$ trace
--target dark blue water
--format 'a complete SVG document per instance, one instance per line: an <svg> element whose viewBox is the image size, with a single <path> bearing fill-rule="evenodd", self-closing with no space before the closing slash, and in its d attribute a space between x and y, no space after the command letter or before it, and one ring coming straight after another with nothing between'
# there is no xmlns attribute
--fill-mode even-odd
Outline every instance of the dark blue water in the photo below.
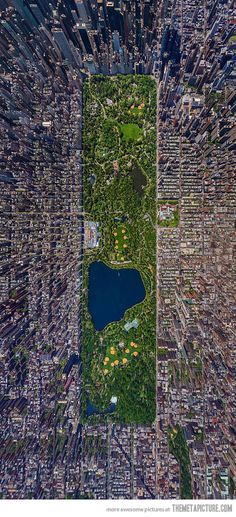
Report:
<svg viewBox="0 0 236 517"><path fill-rule="evenodd" d="M89 287L88 304L90 313L96 330L100 331L108 324L114 321L119 321L124 315L127 309L144 300L146 294L143 282L139 271L135 269L114 269L109 267L100 261L95 261L89 267Z"/></svg>
<svg viewBox="0 0 236 517"><path fill-rule="evenodd" d="M87 406L87 415L89 416L97 414L101 414L101 415L105 414L109 414L115 411L116 409L116 404L114 403L110 403L110 405L102 412L100 412L88 399Z"/></svg>

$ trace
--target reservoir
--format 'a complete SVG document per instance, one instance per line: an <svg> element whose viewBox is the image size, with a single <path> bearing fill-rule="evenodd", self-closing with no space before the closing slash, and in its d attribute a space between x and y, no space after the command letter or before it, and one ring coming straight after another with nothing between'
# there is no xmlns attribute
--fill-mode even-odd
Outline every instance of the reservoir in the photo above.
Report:
<svg viewBox="0 0 236 517"><path fill-rule="evenodd" d="M143 301L145 297L145 288L140 274L138 270L131 268L114 269L109 267L104 263L100 261L96 261L89 265L89 279L88 306L96 330L99 331L111 322L118 321L122 319L126 310Z"/></svg>

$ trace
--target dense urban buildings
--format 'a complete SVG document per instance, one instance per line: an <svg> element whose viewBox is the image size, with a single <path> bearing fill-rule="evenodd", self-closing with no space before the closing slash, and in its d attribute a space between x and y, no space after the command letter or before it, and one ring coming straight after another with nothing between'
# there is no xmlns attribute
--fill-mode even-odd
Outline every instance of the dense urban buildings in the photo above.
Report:
<svg viewBox="0 0 236 517"><path fill-rule="evenodd" d="M235 165L235 17L233 0L224 0L0 0L0 150L1 218L0 335L0 493L2 499L80 499L84 498L111 499L229 499L235 497L236 467L235 424L235 241L236 218ZM83 131L83 84L98 76L130 75L151 76L156 85L156 219L154 223L156 234L156 416L151 423L116 422L107 415L100 421L93 415L85 420L80 414L85 388L82 372L86 341L83 335L83 265L87 256L99 248L104 236L102 224L84 211L83 156L86 135ZM125 321L129 333L137 328L136 318ZM119 170L119 160L113 160L114 175Z"/></svg>

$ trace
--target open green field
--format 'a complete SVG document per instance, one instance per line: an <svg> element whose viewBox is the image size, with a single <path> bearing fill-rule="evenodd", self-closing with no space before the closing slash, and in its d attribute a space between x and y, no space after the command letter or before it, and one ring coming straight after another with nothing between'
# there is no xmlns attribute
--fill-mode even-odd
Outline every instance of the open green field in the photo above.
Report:
<svg viewBox="0 0 236 517"><path fill-rule="evenodd" d="M130 123L128 124L122 124L120 127L120 131L122 136L125 141L136 141L140 138L141 140L142 136L142 131L138 124Z"/></svg>
<svg viewBox="0 0 236 517"><path fill-rule="evenodd" d="M114 261L119 263L125 261L125 262L129 261L128 253L129 251L129 237L128 233L127 228L124 224L117 224L114 228L113 234L114 238L114 248L112 253L111 254L112 261Z"/></svg>
<svg viewBox="0 0 236 517"><path fill-rule="evenodd" d="M82 364L83 368L82 421L99 422L108 419L124 423L136 423L151 424L155 418L155 387L156 379L155 360L156 338L156 144L156 83L150 76L92 76L84 82L84 102L83 155L84 171L83 175L84 203L86 218L100 223L100 248L85 251L83 268ZM124 267L135 268L140 272L147 293L144 301L127 310L122 320L109 324L101 331L96 331L88 310L88 265L95 260L101 260L111 267ZM87 415L87 404L88 400L102 413L109 405L110 399L117 396L117 407L115 412L109 415ZM140 193L134 187L134 171L140 174L140 169L145 177L145 185ZM123 325L138 320L138 325L126 330ZM94 175L96 180L92 182Z"/></svg>

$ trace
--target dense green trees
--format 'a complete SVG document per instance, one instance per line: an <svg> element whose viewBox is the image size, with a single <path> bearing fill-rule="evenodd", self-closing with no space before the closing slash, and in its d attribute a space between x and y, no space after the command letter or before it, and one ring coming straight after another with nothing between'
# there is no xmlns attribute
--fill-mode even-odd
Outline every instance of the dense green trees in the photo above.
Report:
<svg viewBox="0 0 236 517"><path fill-rule="evenodd" d="M190 462L188 446L184 434L183 429L178 425L174 428L170 428L168 436L169 440L169 448L170 452L174 455L180 466L180 495L181 499L192 499L192 486L190 468Z"/></svg>

